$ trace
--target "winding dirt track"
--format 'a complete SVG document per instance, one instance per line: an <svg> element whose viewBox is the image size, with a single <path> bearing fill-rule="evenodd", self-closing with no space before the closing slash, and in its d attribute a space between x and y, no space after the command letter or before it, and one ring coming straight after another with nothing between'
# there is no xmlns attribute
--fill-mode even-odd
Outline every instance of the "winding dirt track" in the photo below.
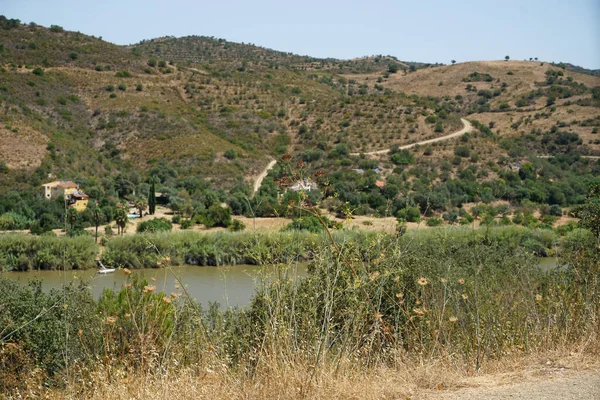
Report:
<svg viewBox="0 0 600 400"><path fill-rule="evenodd" d="M407 149L420 145L424 145L437 142L451 139L460 136L473 130L473 127L471 123L465 119L461 118L464 127L460 130L444 136L415 143L398 147L400 150ZM259 174L254 183L253 191L253 195L259 191L262 182L267 175L269 170L276 164L277 160L271 160L265 169ZM389 153L391 149L385 149L376 151L364 153L350 153L350 155L356 156L361 154L370 155L376 155Z"/></svg>
<svg viewBox="0 0 600 400"><path fill-rule="evenodd" d="M466 133L471 132L473 128L472 124L464 118L460 118L464 126L461 130L447 135L432 139L422 141L411 144L400 146L398 147L400 150L409 149L414 147L418 145L424 145L447 140L457 137L461 136ZM390 149L381 150L363 153L349 153L354 156L362 154L369 155L378 155L390 153Z"/></svg>
<svg viewBox="0 0 600 400"><path fill-rule="evenodd" d="M256 179L254 183L253 191L253 195L258 192L259 189L262 183L262 182L267 175L269 170L272 169L275 164L276 164L277 160L273 159L269 163L266 168L262 171Z"/></svg>

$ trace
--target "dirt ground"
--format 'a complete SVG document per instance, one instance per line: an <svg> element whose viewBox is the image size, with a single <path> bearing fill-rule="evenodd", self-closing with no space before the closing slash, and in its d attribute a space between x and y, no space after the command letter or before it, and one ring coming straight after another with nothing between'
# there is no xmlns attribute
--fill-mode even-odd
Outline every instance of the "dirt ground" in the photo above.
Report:
<svg viewBox="0 0 600 400"><path fill-rule="evenodd" d="M443 400L447 399L482 400L511 399L546 400L600 400L600 365L596 365L589 369L578 369L549 361L544 364L531 366L521 371L489 375L466 379L461 382L465 387L456 390L440 391L428 391L411 398L415 400Z"/></svg>

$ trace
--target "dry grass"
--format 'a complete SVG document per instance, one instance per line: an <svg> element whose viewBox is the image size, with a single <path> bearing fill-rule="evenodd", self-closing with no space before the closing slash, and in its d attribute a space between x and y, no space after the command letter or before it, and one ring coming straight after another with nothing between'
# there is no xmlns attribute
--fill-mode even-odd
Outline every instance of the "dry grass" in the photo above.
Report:
<svg viewBox="0 0 600 400"><path fill-rule="evenodd" d="M472 82L471 84L479 89L487 89L498 79L509 84L508 91L513 94L521 94L534 89L534 82L545 82L545 72L549 69L560 69L547 63L522 61L474 61L447 66L443 66L417 70L413 73L403 73L391 74L389 78L382 83L383 86L411 94L434 96L440 97L447 96L464 95L466 83L462 79L474 72L491 75L494 82ZM572 76L575 81L583 83L590 87L600 86L600 77L595 77L583 74L565 71L565 77ZM377 74L359 75L358 80L369 77L376 78ZM507 75L510 70L513 75Z"/></svg>
<svg viewBox="0 0 600 400"><path fill-rule="evenodd" d="M4 126L0 127L0 161L4 161L9 168L32 169L39 166L46 152L46 148L48 140L46 136L24 124L24 123L17 122L10 125L11 131Z"/></svg>
<svg viewBox="0 0 600 400"><path fill-rule="evenodd" d="M308 366L296 363L284 364L270 360L253 378L240 376L235 372L218 366L206 365L201 367L171 370L164 373L130 374L126 370L104 365L83 380L73 376L67 388L38 393L49 399L182 399L247 399L258 398L291 399L393 399L431 397L444 393L450 396L455 389L497 386L503 384L544 379L544 371L561 368L576 371L598 370L600 366L597 357L572 349L553 352L528 355L510 355L501 361L491 361L484 364L480 372L475 374L458 364L451 358L435 360L422 364L413 362L400 364L395 368L379 367L366 371L355 368L351 360L343 360L340 364L326 363L314 376Z"/></svg>

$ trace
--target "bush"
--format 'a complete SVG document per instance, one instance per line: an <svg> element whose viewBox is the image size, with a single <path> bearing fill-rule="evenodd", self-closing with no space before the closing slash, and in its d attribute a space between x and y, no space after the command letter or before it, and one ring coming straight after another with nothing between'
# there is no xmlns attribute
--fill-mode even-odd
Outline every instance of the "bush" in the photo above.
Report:
<svg viewBox="0 0 600 400"><path fill-rule="evenodd" d="M396 215L398 219L401 219L407 222L419 222L420 220L420 212L418 208L416 207L410 207L410 206L405 208L398 211Z"/></svg>
<svg viewBox="0 0 600 400"><path fill-rule="evenodd" d="M172 230L172 225L171 221L170 221L165 218L158 218L142 222L137 226L137 233L150 232L166 232Z"/></svg>
<svg viewBox="0 0 600 400"><path fill-rule="evenodd" d="M218 204L214 204L199 216L199 221L203 224L208 228L217 226L226 227L226 228L230 226L232 218L231 217L231 209L228 207L223 207Z"/></svg>
<svg viewBox="0 0 600 400"><path fill-rule="evenodd" d="M43 76L44 74L44 70L42 68L38 67L36 67L32 72L33 74L39 76Z"/></svg>
<svg viewBox="0 0 600 400"><path fill-rule="evenodd" d="M454 154L463 158L468 158L470 155L470 151L468 147L464 146L456 146L454 150Z"/></svg>
<svg viewBox="0 0 600 400"><path fill-rule="evenodd" d="M181 229L188 229L193 226L193 221L190 219L186 219L180 222L182 223L180 225Z"/></svg>
<svg viewBox="0 0 600 400"><path fill-rule="evenodd" d="M126 91L126 85L124 83L120 83L118 86L118 89L122 91Z"/></svg>
<svg viewBox="0 0 600 400"><path fill-rule="evenodd" d="M230 160L233 160L237 158L237 152L233 149L229 149L224 152L224 157Z"/></svg>
<svg viewBox="0 0 600 400"><path fill-rule="evenodd" d="M431 217L427 219L427 226L433 227L442 225L443 224L443 220L437 217Z"/></svg>
<svg viewBox="0 0 600 400"><path fill-rule="evenodd" d="M399 69L399 68L398 64L394 63L390 63L388 66L388 72L391 73L397 73Z"/></svg>
<svg viewBox="0 0 600 400"><path fill-rule="evenodd" d="M285 229L286 231L293 230L304 230L315 233L319 232L324 231L325 227L320 223L319 218L313 215L305 215L305 216L294 218L291 223L287 225ZM325 223L326 225L330 225L330 221L325 217L320 217Z"/></svg>
<svg viewBox="0 0 600 400"><path fill-rule="evenodd" d="M558 217L562 216L562 210L560 206L556 204L553 205L549 207L549 214L553 216L558 216Z"/></svg>
<svg viewBox="0 0 600 400"><path fill-rule="evenodd" d="M129 72L124 70L122 71L118 71L115 75L116 77L123 78L127 78L132 77L132 74Z"/></svg>
<svg viewBox="0 0 600 400"><path fill-rule="evenodd" d="M246 228L246 226L241 220L237 219L233 219L231 224L229 228L232 232L244 231Z"/></svg>

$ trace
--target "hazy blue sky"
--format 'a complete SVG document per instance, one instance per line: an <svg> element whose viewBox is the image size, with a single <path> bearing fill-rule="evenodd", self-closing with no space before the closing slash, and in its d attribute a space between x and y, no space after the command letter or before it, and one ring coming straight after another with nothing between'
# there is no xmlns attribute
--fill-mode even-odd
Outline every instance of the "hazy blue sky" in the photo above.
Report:
<svg viewBox="0 0 600 400"><path fill-rule="evenodd" d="M195 35L213 36L237 42L251 43L274 49L319 57L351 58L375 54L389 54L408 61L440 62L500 59L507 55L514 59L536 57L548 61L566 61L589 68L600 68L600 0L483 0L475 1L413 0L347 1L327 0L267 0L263 1L233 0L196 1L192 0L0 0L0 14L26 22L35 22L46 26L56 24L68 29L98 36L117 44L129 44L145 39L168 35L178 36Z"/></svg>

